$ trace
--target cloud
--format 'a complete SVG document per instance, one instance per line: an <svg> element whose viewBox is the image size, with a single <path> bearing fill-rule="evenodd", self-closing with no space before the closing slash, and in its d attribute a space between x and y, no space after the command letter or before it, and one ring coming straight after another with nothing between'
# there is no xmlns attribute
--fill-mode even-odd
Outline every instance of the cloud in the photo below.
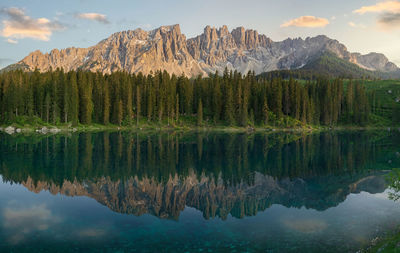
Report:
<svg viewBox="0 0 400 253"><path fill-rule="evenodd" d="M17 44L18 42L19 41L9 38L7 40L8 43L13 44Z"/></svg>
<svg viewBox="0 0 400 253"><path fill-rule="evenodd" d="M11 244L17 244L25 240L38 232L47 230L62 220L58 217L54 216L50 210L44 205L35 205L28 208L18 209L20 208L5 208L3 215L3 229L7 230L7 233L9 237L8 240Z"/></svg>
<svg viewBox="0 0 400 253"><path fill-rule="evenodd" d="M152 27L152 25L147 23L148 24L139 24L139 27L146 29L151 29Z"/></svg>
<svg viewBox="0 0 400 253"><path fill-rule="evenodd" d="M110 23L106 16L106 15L98 13L78 13L74 15L76 16L74 17L81 19L93 20L104 24L108 24Z"/></svg>
<svg viewBox="0 0 400 253"><path fill-rule="evenodd" d="M380 16L378 20L378 23L385 28L400 28L400 12L398 13L385 13Z"/></svg>
<svg viewBox="0 0 400 253"><path fill-rule="evenodd" d="M301 17L288 21L282 24L281 27L292 27L290 26L299 27L306 27L313 28L320 27L324 27L329 24L329 21L326 19L313 16L301 16Z"/></svg>
<svg viewBox="0 0 400 253"><path fill-rule="evenodd" d="M378 3L375 5L368 6L364 6L359 9L353 11L353 13L363 14L368 13L378 13L380 14L377 21L378 24L382 29L387 30L393 29L400 28L400 1L385 1L387 2L382 2Z"/></svg>
<svg viewBox="0 0 400 253"><path fill-rule="evenodd" d="M16 42L16 39L30 38L44 41L48 41L54 30L55 31L65 29L65 26L57 22L51 21L45 18L41 18L35 19L30 17L25 14L24 10L14 7L9 8L5 8L0 10L0 14L4 14L9 18L4 20L3 21L3 28L0 32L0 35L4 37L9 38Z"/></svg>
<svg viewBox="0 0 400 253"><path fill-rule="evenodd" d="M382 2L375 4L377 5L364 6L360 8L353 11L353 13L361 14L370 13L376 13L389 12L393 13L400 12L400 1L385 1L387 2Z"/></svg>
<svg viewBox="0 0 400 253"><path fill-rule="evenodd" d="M361 24L357 24L353 22L348 22L348 24L350 27L357 28L365 29L367 27L365 25Z"/></svg>

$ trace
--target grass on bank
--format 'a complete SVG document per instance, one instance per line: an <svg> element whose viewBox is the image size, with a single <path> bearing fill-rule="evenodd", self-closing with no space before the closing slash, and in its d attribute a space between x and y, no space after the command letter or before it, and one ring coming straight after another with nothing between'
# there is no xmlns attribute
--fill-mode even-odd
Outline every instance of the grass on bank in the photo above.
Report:
<svg viewBox="0 0 400 253"><path fill-rule="evenodd" d="M372 243L368 248L360 250L359 252L362 253L400 253L400 228L397 228L396 230L389 233L385 236L381 238L378 238L372 241Z"/></svg>
<svg viewBox="0 0 400 253"><path fill-rule="evenodd" d="M124 121L121 125L108 124L106 125L94 123L89 125L78 124L77 126L70 123L61 123L51 124L43 121L38 117L34 116L30 117L26 116L22 116L16 117L14 121L1 124L0 127L4 129L9 126L21 129L25 133L32 133L45 127L49 129L56 128L64 132L73 132L77 131L82 132L105 131L132 130L165 131L178 131L207 130L233 132L254 131L267 131L284 130L289 131L293 130L300 131L313 131L335 129L377 129L389 127L399 127L393 125L391 121L383 117L374 114L370 114L369 124L365 126L349 125L344 124L332 126L324 126L308 125L290 117L283 117L278 120L272 119L270 124L266 125L255 125L250 120L246 126L231 126L222 122L217 124L209 119L204 120L201 125L197 125L197 120L195 116L181 116L178 121L170 121L166 120L160 121L149 121L145 118L141 118L138 125L136 121L128 122Z"/></svg>
<svg viewBox="0 0 400 253"><path fill-rule="evenodd" d="M45 127L49 129L54 128L60 129L62 131L90 131L113 130L199 130L206 129L230 131L256 130L291 129L307 130L318 129L318 127L307 125L297 120L290 117L283 117L278 120L274 119L269 125L256 125L250 121L248 122L247 126L233 126L223 123L225 122L214 123L211 119L206 119L199 125L198 125L196 116L181 116L178 121L172 120L168 121L167 119L160 121L149 121L145 118L141 118L139 122L133 121L125 121L120 125L109 124L105 125L95 123L88 125L79 124L74 126L70 123L60 123L52 124L42 121L39 117L33 116L18 116L11 122L6 122L1 125L3 129L9 126L22 129L23 132L33 132L38 129Z"/></svg>
<svg viewBox="0 0 400 253"><path fill-rule="evenodd" d="M400 252L400 227L396 227L398 228L393 231L389 232L387 235L380 238L375 239L367 249L361 251L361 252L374 253L385 253ZM400 201L400 169L395 167L387 176L387 180L390 190L389 195L389 199L396 201Z"/></svg>

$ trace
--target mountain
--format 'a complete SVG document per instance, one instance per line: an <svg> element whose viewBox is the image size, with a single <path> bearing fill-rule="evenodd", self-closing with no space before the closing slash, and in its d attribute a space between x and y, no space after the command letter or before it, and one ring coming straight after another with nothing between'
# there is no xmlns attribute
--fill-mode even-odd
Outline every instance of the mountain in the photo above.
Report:
<svg viewBox="0 0 400 253"><path fill-rule="evenodd" d="M291 179L287 178L279 180L267 175L256 172L254 182L249 184L244 182L236 185L228 185L220 178L216 180L212 177L198 175L193 172L185 177L171 175L167 182L160 182L152 178L144 178L132 177L126 180L120 180L114 181L109 178L100 178L96 180L86 180L82 182L64 180L61 184L45 181L34 181L30 177L20 183L30 191L37 193L47 191L55 195L60 194L67 196L88 196L115 212L139 216L145 214L150 214L161 218L178 219L185 207L192 207L202 212L205 219L216 217L224 219L230 214L234 217L241 218L248 216L253 216L275 204L298 208L305 207L321 211L336 206L346 200L347 196L352 193L368 192L372 194L381 193L387 188L384 173L380 172L374 172L367 174L344 175L333 177L320 177L304 179L300 178Z"/></svg>
<svg viewBox="0 0 400 253"><path fill-rule="evenodd" d="M51 69L62 68L66 71L81 69L106 73L122 70L132 73L142 72L146 74L161 69L178 75L183 74L188 76L205 75L217 71L221 72L226 68L244 73L254 70L256 74L275 70L302 69L323 55L330 54L346 63L346 68L359 69L369 74L376 72L387 73L395 73L400 72L399 68L382 54L372 53L365 55L349 52L345 46L336 40L331 39L323 35L304 39L298 38L275 42L254 30L247 30L241 26L229 31L226 25L218 28L207 26L202 34L196 37L188 39L181 32L179 24L171 26L162 26L149 32L139 29L115 33L108 38L89 48L69 48L60 50L54 49L48 54L36 50L17 63L6 67L3 71L19 68L29 71L36 69L47 71Z"/></svg>
<svg viewBox="0 0 400 253"><path fill-rule="evenodd" d="M285 78L293 77L301 79L314 79L319 77L344 78L354 78L358 79L365 78L369 79L373 78L390 79L395 79L400 78L400 70L386 71L368 70L337 56L331 52L323 52L312 59L305 65L299 69L289 70L278 70L261 73L258 77L270 79L277 76Z"/></svg>

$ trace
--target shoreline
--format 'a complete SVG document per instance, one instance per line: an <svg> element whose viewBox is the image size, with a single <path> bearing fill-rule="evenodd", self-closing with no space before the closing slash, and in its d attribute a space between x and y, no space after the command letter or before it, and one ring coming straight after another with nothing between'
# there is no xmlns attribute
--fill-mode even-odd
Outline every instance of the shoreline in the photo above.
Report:
<svg viewBox="0 0 400 253"><path fill-rule="evenodd" d="M375 238L365 247L361 248L357 253L375 253L380 252L378 253L400 252L400 227L397 227L392 230L388 231L382 235Z"/></svg>
<svg viewBox="0 0 400 253"><path fill-rule="evenodd" d="M70 133L91 132L114 131L163 132L219 132L242 133L269 132L304 132L335 131L362 131L385 130L389 131L396 130L400 131L400 126L333 126L335 127L317 126L291 127L280 127L270 126L260 127L256 126L240 127L218 125L214 126L210 125L201 127L197 126L179 126L157 125L124 126L110 125L97 125L99 124L73 126L67 125L56 125L20 126L13 124L7 125L0 126L0 132L7 133L11 135L20 134L47 134Z"/></svg>

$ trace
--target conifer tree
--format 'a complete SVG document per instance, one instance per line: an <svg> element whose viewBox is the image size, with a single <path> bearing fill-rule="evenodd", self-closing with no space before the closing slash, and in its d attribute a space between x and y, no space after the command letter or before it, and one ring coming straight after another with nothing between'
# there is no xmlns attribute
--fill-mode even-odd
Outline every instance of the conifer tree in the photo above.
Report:
<svg viewBox="0 0 400 253"><path fill-rule="evenodd" d="M68 104L69 108L68 111L69 115L68 119L69 118L74 126L78 125L79 119L79 94L78 87L77 83L76 72L70 72L69 75L68 81L70 86L69 87L71 96Z"/></svg>
<svg viewBox="0 0 400 253"><path fill-rule="evenodd" d="M176 94L175 110L175 121L178 122L179 122L179 94Z"/></svg>
<svg viewBox="0 0 400 253"><path fill-rule="evenodd" d="M141 97L140 88L138 84L136 87L136 122L137 126L139 125L141 110Z"/></svg>
<svg viewBox="0 0 400 253"><path fill-rule="evenodd" d="M235 124L234 114L233 107L233 98L232 89L231 85L228 85L227 90L226 98L225 111L225 116L224 118L228 124L229 125L231 126Z"/></svg>
<svg viewBox="0 0 400 253"><path fill-rule="evenodd" d="M197 124L198 126L202 126L203 122L203 107L201 99L199 101L197 112Z"/></svg>
<svg viewBox="0 0 400 253"><path fill-rule="evenodd" d="M109 124L110 120L110 93L108 84L108 80L104 82L103 91L103 104L102 119L102 123L106 125L107 124Z"/></svg>
<svg viewBox="0 0 400 253"><path fill-rule="evenodd" d="M117 121L116 123L120 126L121 126L123 118L123 104L122 100L119 100L117 106Z"/></svg>
<svg viewBox="0 0 400 253"><path fill-rule="evenodd" d="M268 106L267 99L265 96L263 106L263 123L264 125L268 125L269 121L269 111Z"/></svg>

